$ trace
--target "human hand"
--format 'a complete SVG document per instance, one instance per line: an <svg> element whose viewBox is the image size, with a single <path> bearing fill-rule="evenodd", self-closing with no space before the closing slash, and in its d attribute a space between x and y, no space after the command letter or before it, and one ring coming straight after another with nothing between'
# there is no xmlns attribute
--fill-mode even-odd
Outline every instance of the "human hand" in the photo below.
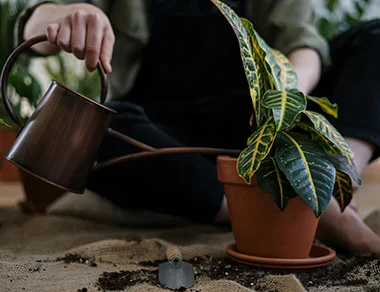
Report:
<svg viewBox="0 0 380 292"><path fill-rule="evenodd" d="M114 42L115 44L115 36L108 18L100 9L92 6L91 9L81 8L77 8L58 21L51 23L47 26L47 37L49 42L56 45L66 52L73 53L79 60L85 60L85 65L89 71L93 71L96 67L99 60L100 59L107 74L112 71L111 64Z"/></svg>

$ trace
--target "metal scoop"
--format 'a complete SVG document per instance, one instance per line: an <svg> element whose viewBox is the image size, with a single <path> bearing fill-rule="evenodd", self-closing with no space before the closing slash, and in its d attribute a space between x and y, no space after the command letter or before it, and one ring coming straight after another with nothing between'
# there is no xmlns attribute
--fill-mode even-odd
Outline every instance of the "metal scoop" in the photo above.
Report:
<svg viewBox="0 0 380 292"><path fill-rule="evenodd" d="M189 288L193 286L194 282L194 274L193 267L190 263L183 262L182 256L180 250L176 246L170 245L166 249L166 254L168 262L163 263L159 264L159 271L158 278L161 285L171 289Z"/></svg>

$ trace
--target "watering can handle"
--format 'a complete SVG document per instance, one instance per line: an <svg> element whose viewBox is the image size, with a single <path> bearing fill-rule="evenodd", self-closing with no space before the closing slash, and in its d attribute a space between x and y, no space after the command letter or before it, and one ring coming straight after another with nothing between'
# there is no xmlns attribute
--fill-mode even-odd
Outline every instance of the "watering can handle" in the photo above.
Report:
<svg viewBox="0 0 380 292"><path fill-rule="evenodd" d="M19 55L25 50L29 48L33 45L40 42L47 41L47 35L39 35L28 40L20 44L11 54L6 61L1 73L0 80L0 93L3 100L3 103L9 115L13 120L17 124L22 127L22 123L20 119L13 110L12 105L7 95L7 91L8 77L11 70L12 65L16 60ZM103 67L100 60L99 61L97 67L100 77L101 86L101 90L100 103L104 104L107 94L107 77Z"/></svg>

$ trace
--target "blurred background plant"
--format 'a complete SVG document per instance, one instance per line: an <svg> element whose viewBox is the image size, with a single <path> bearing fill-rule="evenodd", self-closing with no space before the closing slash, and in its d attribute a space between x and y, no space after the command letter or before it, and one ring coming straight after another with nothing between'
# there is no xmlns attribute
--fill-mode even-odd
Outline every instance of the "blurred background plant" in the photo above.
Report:
<svg viewBox="0 0 380 292"><path fill-rule="evenodd" d="M8 79L9 96L16 112L21 119L25 119L25 113L23 110L27 104L33 107L36 105L38 98L41 94L41 88L40 84L35 77L29 72L30 60L24 53L18 59L13 66ZM0 46L0 66L2 69L7 59L14 49L15 39L14 34L14 30L18 16L25 8L28 5L28 1L24 0L2 0L0 3L0 35L1 39ZM0 118L12 127L13 123L8 116L1 102L0 109Z"/></svg>
<svg viewBox="0 0 380 292"><path fill-rule="evenodd" d="M85 68L83 61L77 59L71 54L62 52L56 55L44 58L39 60L40 62L39 67L45 71L45 83L41 79L42 84L46 83L43 87L50 85L51 80L54 80L77 92L78 92L92 99L99 101L100 99L101 85L99 75L97 70L90 72Z"/></svg>
<svg viewBox="0 0 380 292"><path fill-rule="evenodd" d="M326 39L330 39L337 34L346 30L352 26L357 24L361 22L365 16L369 9L370 5L374 3L374 0L323 0L323 12L320 8L321 13L318 22L318 28L320 32ZM317 9L320 4L316 3ZM317 2L322 0L316 0Z"/></svg>

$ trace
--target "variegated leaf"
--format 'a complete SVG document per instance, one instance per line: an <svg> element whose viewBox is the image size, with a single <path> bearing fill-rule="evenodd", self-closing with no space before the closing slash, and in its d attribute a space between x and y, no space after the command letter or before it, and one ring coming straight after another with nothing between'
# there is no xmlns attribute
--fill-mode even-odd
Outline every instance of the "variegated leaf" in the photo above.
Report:
<svg viewBox="0 0 380 292"><path fill-rule="evenodd" d="M248 33L243 23L239 17L229 6L218 0L211 0L213 3L220 11L226 19L231 26L238 40L239 45L244 69L249 88L255 115L256 125L260 125L262 119L261 106L260 106L263 81L262 77L255 59L254 51L252 46L251 37Z"/></svg>
<svg viewBox="0 0 380 292"><path fill-rule="evenodd" d="M326 208L330 201L332 196L335 180L335 170L334 166L320 147L319 145L304 135L293 133L282 132L277 134L276 143L275 158L278 166L285 175L296 192L313 211L318 218Z"/></svg>
<svg viewBox="0 0 380 292"><path fill-rule="evenodd" d="M286 56L279 51L274 49L272 49L272 53L274 58L274 62L273 63L277 64L280 68L280 73L278 74L275 69L273 70L275 74L272 75L274 79L276 87L279 90L286 90L297 89L298 87L298 78L296 73L294 70L293 66L290 62ZM272 61L268 59L268 62L272 63Z"/></svg>
<svg viewBox="0 0 380 292"><path fill-rule="evenodd" d="M342 213L352 200L353 192L352 182L349 176L343 172L337 171L336 174L336 180L334 188L333 196L335 197L339 204L341 211L342 211Z"/></svg>
<svg viewBox="0 0 380 292"><path fill-rule="evenodd" d="M278 167L273 157L267 157L262 161L260 166L256 173L256 177L259 184L262 189L271 196L274 201L281 211L283 211L287 205L290 199L296 196L296 192L294 190L291 186L286 177Z"/></svg>
<svg viewBox="0 0 380 292"><path fill-rule="evenodd" d="M328 155L334 166L337 170L344 173L348 175L359 185L363 184L362 183L360 176L357 171L355 164L349 165L349 164L344 156L337 154L328 154Z"/></svg>
<svg viewBox="0 0 380 292"><path fill-rule="evenodd" d="M311 124L303 122L297 122L297 126L306 131L310 132L312 140L316 141L322 148L326 153L337 154L342 154L342 151L337 148L334 144L318 131L314 128L313 124Z"/></svg>
<svg viewBox="0 0 380 292"><path fill-rule="evenodd" d="M306 98L311 101L319 105L320 108L326 113L334 117L334 118L338 118L338 106L336 103L332 104L327 97L316 97L307 95Z"/></svg>
<svg viewBox="0 0 380 292"><path fill-rule="evenodd" d="M356 168L355 164L350 165L348 162L346 157L342 155L342 152L329 140L319 132L311 125L304 123L299 123L296 125L305 130L310 132L312 140L316 141L321 147L328 156L334 165L337 171L343 172L353 179L359 186L362 182Z"/></svg>
<svg viewBox="0 0 380 292"><path fill-rule="evenodd" d="M276 131L279 132L284 130L290 127L293 123L299 114L305 110L307 104L306 99L303 93L299 91L294 90L290 91L284 91L270 90L265 93L262 102L262 104L264 107L272 109L274 118L276 125Z"/></svg>
<svg viewBox="0 0 380 292"><path fill-rule="evenodd" d="M237 171L240 177L242 177L247 184L251 184L251 179L259 167L262 161L268 154L273 144L276 134L275 127L272 117L265 124L260 127L249 137L247 142L247 146L240 154L238 158L237 165Z"/></svg>
<svg viewBox="0 0 380 292"><path fill-rule="evenodd" d="M254 50L260 57L260 59L264 61L264 65L268 75L269 86L267 89L287 90L294 89L298 88L298 79L293 67L289 60L281 52L270 47L260 36L254 29L252 23L248 20L244 18L241 18L243 23L246 27L250 35L254 37L251 38Z"/></svg>
<svg viewBox="0 0 380 292"><path fill-rule="evenodd" d="M342 153L347 159L351 166L353 164L354 154L350 147L348 143L344 138L332 124L322 115L318 113L311 111L304 111L304 114L309 117L315 128L319 132L335 145Z"/></svg>
<svg viewBox="0 0 380 292"><path fill-rule="evenodd" d="M301 122L297 123L297 127L298 126L306 131L310 132L312 140L316 141L321 147L328 156L334 165L336 169L345 173L349 175L360 185L361 181L359 174L357 172L355 164L350 165L347 161L346 157L342 155L342 153L339 148L338 148L329 140L318 131L314 127L312 124Z"/></svg>
<svg viewBox="0 0 380 292"><path fill-rule="evenodd" d="M271 54L271 49L255 30L252 23L248 20L244 18L240 18L247 31L250 38L251 44L253 49L253 53L259 73L259 77L262 79L259 81L260 87L260 96L263 96L266 91L270 89L275 89L274 81L271 73L272 69L270 65L267 61L268 61L268 54ZM280 71L280 67L275 61L273 64L278 72Z"/></svg>

